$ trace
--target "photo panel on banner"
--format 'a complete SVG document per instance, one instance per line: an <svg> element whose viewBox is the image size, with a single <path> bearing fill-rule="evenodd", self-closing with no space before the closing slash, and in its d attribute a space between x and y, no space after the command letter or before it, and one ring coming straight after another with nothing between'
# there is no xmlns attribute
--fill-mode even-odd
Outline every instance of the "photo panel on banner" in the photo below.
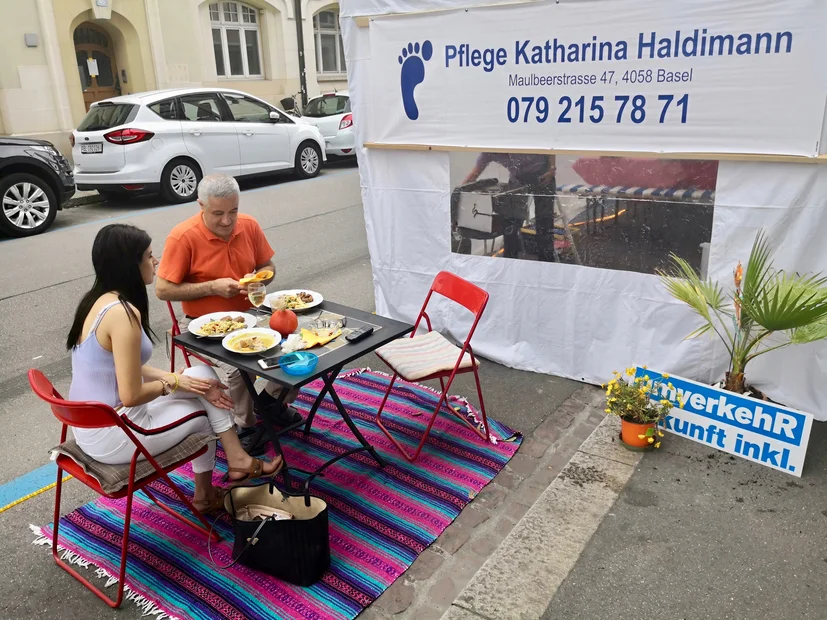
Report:
<svg viewBox="0 0 827 620"><path fill-rule="evenodd" d="M676 160L610 157L564 157L555 155L456 151L451 153L451 246L454 253L514 259L573 264L582 266L653 274L670 266L670 254L683 258L705 278L711 239L718 160Z"/></svg>

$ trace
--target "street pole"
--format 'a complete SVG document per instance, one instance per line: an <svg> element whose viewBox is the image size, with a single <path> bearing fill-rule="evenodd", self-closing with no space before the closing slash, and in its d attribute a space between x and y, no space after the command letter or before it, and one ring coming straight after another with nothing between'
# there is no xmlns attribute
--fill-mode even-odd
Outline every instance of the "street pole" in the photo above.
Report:
<svg viewBox="0 0 827 620"><path fill-rule="evenodd" d="M306 73L304 49L303 26L303 20L301 0L294 0L294 13L296 24L296 29L298 48L298 56L300 80L301 98L302 110L307 104L307 90Z"/></svg>

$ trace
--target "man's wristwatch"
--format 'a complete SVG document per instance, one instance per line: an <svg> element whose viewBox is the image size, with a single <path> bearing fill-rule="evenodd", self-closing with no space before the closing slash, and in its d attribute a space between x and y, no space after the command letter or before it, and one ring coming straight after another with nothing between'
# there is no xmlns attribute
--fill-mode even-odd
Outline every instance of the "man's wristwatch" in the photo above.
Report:
<svg viewBox="0 0 827 620"><path fill-rule="evenodd" d="M162 384L162 395L165 396L170 394L172 390L170 384L166 380L162 379L158 379Z"/></svg>

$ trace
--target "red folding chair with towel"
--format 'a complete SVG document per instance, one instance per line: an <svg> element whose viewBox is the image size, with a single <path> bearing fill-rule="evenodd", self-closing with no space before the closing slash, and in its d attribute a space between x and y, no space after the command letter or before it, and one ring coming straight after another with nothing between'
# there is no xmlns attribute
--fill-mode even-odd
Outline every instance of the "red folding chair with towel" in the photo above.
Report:
<svg viewBox="0 0 827 620"><path fill-rule="evenodd" d="M376 353L394 372L376 417L377 424L409 462L414 462L418 458L443 404L447 404L448 391L456 375L470 372L474 373L484 432L478 428L448 405L448 409L459 419L486 441L491 439L478 372L479 361L475 358L470 342L490 297L487 292L473 284L449 272L440 272L434 280L414 326L411 336L394 341L378 349ZM391 433L382 422L382 413L397 377L410 381L424 381L432 379L439 379L442 391L440 400L432 415L415 451L411 454ZM463 306L474 315L474 321L461 348L433 330L426 309L434 293ZM417 335L417 329L424 317L428 329L428 333Z"/></svg>

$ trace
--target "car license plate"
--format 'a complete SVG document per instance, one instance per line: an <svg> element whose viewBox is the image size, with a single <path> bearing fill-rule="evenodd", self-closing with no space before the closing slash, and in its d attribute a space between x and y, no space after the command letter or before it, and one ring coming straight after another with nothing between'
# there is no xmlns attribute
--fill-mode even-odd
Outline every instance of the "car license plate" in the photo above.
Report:
<svg viewBox="0 0 827 620"><path fill-rule="evenodd" d="M80 153L85 154L102 153L103 147L103 143L93 143L89 144L84 144L80 145Z"/></svg>

